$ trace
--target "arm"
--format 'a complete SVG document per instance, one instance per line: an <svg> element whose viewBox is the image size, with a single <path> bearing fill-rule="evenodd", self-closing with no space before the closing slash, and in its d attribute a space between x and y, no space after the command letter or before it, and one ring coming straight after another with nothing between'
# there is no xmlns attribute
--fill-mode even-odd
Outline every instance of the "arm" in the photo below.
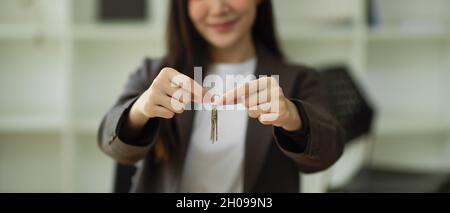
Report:
<svg viewBox="0 0 450 213"><path fill-rule="evenodd" d="M157 132L158 124L158 119L151 120L139 118L140 122L134 124L135 128L134 132L130 134L124 134L124 132L130 132L131 127L124 124L128 124L129 114L132 107L141 94L147 89L153 80L151 75L150 68L151 61L146 59L142 66L130 76L122 94L114 105L107 113L102 120L98 133L98 144L101 150L122 164L133 164L144 157L150 148ZM144 124L145 128L138 128L138 126L142 126ZM134 137L130 137L129 135L138 135ZM124 127L129 131L123 131Z"/></svg>
<svg viewBox="0 0 450 213"><path fill-rule="evenodd" d="M316 72L307 68L306 71L299 73L296 85L300 85L294 92L292 97L289 98L300 116L302 128L296 131L288 131L278 127L274 127L274 133L277 143L282 151L295 162L300 171L308 173L320 171L330 167L341 155L343 151L343 137L344 131L332 115L329 109L328 101L325 88Z"/></svg>
<svg viewBox="0 0 450 213"><path fill-rule="evenodd" d="M272 125L274 129L274 135L277 143L282 151L295 162L299 170L305 172L316 172L327 168L337 161L343 150L343 130L332 115L329 109L326 91L316 72L308 68L302 67L300 72L296 73L292 76L296 81L292 84L297 85L294 91L289 91L292 97L285 97L284 93L277 80L272 77L263 77L243 84L226 92L219 100L218 103L224 105L230 104L243 103L247 109L248 117L258 119L261 124L266 125Z"/></svg>
<svg viewBox="0 0 450 213"><path fill-rule="evenodd" d="M272 125L274 129L274 133L275 139L281 150L290 158L295 162L299 170L305 172L315 172L326 169L334 163L340 156L343 150L343 130L331 114L328 108L328 102L325 90L316 72L307 68L301 68L301 72L293 75L295 79L294 85L297 85L295 91L291 91L292 97L286 97L276 79L271 77L263 77L246 83L226 92L218 102L225 105L243 102L247 110L249 117L257 119L264 125Z"/></svg>
<svg viewBox="0 0 450 213"><path fill-rule="evenodd" d="M145 157L152 146L157 132L159 119L172 119L175 114L183 113L185 105L193 101L201 102L204 101L210 101L211 95L192 79L185 75L171 68L163 68L157 73L152 74L149 70L156 70L150 68L150 61L146 60L144 64L138 71L131 75L123 93L112 109L107 113L102 122L98 134L98 142L101 149L107 154L123 164L133 164Z"/></svg>

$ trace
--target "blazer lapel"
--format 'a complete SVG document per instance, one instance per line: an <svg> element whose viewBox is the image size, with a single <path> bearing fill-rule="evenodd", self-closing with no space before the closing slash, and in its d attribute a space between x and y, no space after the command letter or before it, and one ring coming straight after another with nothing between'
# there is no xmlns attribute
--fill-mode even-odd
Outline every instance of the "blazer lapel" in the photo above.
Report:
<svg viewBox="0 0 450 213"><path fill-rule="evenodd" d="M247 131L245 145L244 170L244 192L251 192L261 171L268 149L273 141L273 126L262 125L257 119L249 119L247 126ZM258 59L255 74L258 79L260 74L270 76L275 75L279 75L279 83L287 97L292 90L295 78L293 77L294 73L290 73L287 67L277 60L265 49L261 45L257 45L257 55ZM177 168L178 176L177 191L179 191L180 182L185 159L187 152L189 141L191 136L195 111L193 110L187 110L183 113L175 116L175 125L180 147L179 157L177 160Z"/></svg>
<svg viewBox="0 0 450 213"><path fill-rule="evenodd" d="M194 110L185 110L184 113L176 115L175 118L176 133L177 133L179 143L180 147L179 154L177 155L178 157L176 160L176 176L179 178L174 178L178 181L177 183L176 192L179 192L180 188L181 178L186 157L187 152L188 144L190 140L195 112Z"/></svg>
<svg viewBox="0 0 450 213"><path fill-rule="evenodd" d="M273 126L263 125L256 119L249 118L246 137L244 171L244 192L250 192L252 191L260 173L270 146L274 142L273 135ZM270 54L268 50L265 49L259 44L257 51L258 60L255 73L257 79L261 75L266 75L268 76L279 75L279 84L282 88L286 96L289 97L289 93L292 91L292 87L295 79L292 72L288 73L287 67Z"/></svg>
<svg viewBox="0 0 450 213"><path fill-rule="evenodd" d="M179 114L174 117L176 130L180 147L179 152L177 156L178 158L176 164L178 175L177 192L179 192L184 165L192 132L193 125L195 113L194 107L194 103L192 103L188 106L189 110L184 111L183 113ZM194 79L194 73L189 71L186 75L193 79ZM201 77L204 79L204 76Z"/></svg>

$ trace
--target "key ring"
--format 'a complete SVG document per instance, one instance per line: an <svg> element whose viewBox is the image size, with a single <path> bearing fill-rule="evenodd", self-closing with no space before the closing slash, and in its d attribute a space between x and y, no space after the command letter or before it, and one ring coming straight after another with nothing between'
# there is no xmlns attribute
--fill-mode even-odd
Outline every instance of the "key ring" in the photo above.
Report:
<svg viewBox="0 0 450 213"><path fill-rule="evenodd" d="M213 95L212 96L212 105L216 105L218 104L214 102L216 102L216 97L218 97L217 100L220 99L220 95L216 94L215 94Z"/></svg>

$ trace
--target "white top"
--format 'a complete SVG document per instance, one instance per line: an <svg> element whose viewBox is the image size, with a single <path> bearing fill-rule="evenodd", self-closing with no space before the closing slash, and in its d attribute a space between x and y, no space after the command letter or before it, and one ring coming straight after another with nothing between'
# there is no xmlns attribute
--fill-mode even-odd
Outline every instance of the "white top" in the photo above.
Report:
<svg viewBox="0 0 450 213"><path fill-rule="evenodd" d="M210 139L211 117L211 106L204 104L202 110L196 111L194 121L190 143L185 161L183 173L181 181L181 192L202 192L225 193L243 192L243 168L245 145L245 141L248 117L244 107L241 104L228 106L218 106L218 140L213 145ZM254 74L256 67L256 59L254 58L239 64L216 64L212 65L203 83L204 88L213 86L210 92L219 96L225 92L247 81L254 79Z"/></svg>

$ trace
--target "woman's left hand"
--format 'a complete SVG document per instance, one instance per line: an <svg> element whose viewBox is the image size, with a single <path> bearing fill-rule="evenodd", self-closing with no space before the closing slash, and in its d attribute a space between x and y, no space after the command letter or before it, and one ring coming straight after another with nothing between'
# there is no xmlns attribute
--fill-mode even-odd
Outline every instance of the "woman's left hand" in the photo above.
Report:
<svg viewBox="0 0 450 213"><path fill-rule="evenodd" d="M253 81L247 82L240 86L228 91L219 99L218 103L223 105L243 103L247 110L249 117L256 118L264 125L272 125L283 128L287 131L295 131L301 129L302 125L299 113L294 103L285 97L281 87L279 85L277 79L270 77L263 77Z"/></svg>

